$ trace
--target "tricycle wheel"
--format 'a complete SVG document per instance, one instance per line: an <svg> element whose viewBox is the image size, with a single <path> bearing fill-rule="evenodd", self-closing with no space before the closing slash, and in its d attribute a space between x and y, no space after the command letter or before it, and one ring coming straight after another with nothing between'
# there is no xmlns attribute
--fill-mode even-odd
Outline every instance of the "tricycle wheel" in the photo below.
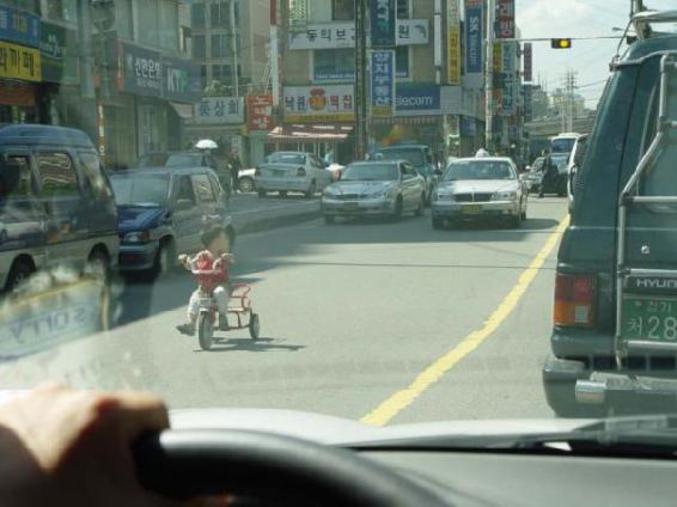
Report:
<svg viewBox="0 0 677 507"><path fill-rule="evenodd" d="M213 342L213 323L211 317L208 313L204 312L199 315L198 324L198 335L200 347L204 350L207 351L211 349Z"/></svg>
<svg viewBox="0 0 677 507"><path fill-rule="evenodd" d="M253 313L250 318L249 327L249 331L250 335L253 340L257 340L260 335L260 322L258 314Z"/></svg>

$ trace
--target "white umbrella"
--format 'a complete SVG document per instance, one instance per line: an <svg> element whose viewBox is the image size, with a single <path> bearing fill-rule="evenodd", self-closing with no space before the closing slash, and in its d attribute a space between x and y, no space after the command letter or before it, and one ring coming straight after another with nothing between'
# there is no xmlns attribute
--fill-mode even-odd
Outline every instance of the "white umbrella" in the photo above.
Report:
<svg viewBox="0 0 677 507"><path fill-rule="evenodd" d="M218 147L217 143L214 141L210 139L203 139L199 141L195 144L196 149L205 150L210 150L217 149Z"/></svg>

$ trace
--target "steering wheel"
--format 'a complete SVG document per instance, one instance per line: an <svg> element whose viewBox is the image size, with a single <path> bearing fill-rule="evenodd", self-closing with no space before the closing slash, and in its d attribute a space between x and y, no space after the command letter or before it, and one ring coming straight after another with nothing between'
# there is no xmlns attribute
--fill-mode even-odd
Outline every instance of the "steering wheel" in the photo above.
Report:
<svg viewBox="0 0 677 507"><path fill-rule="evenodd" d="M448 505L439 496L407 478L347 450L324 446L294 438L250 431L220 430L181 431L168 430L143 437L134 448L134 455L140 482L147 489L174 499L187 499L192 497L231 494L278 504L381 507L431 507Z"/></svg>

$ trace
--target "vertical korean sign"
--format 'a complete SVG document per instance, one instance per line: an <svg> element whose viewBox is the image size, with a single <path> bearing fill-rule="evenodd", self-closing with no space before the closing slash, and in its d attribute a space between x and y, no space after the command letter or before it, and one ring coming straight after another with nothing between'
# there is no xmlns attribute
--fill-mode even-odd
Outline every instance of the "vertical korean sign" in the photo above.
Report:
<svg viewBox="0 0 677 507"><path fill-rule="evenodd" d="M466 21L465 25L466 73L471 74L483 74L483 68L482 45L483 37L483 0L465 0L465 17Z"/></svg>
<svg viewBox="0 0 677 507"><path fill-rule="evenodd" d="M391 50L377 50L372 52L371 59L371 111L373 117L389 117L393 115L395 107L395 83L394 79L395 71L395 51Z"/></svg>
<svg viewBox="0 0 677 507"><path fill-rule="evenodd" d="M460 85L461 77L461 59L460 20L458 0L447 0L447 30L448 36L447 61L448 83L454 85Z"/></svg>
<svg viewBox="0 0 677 507"><path fill-rule="evenodd" d="M533 48L532 43L525 43L523 51L524 67L524 82L532 82L533 78Z"/></svg>
<svg viewBox="0 0 677 507"><path fill-rule="evenodd" d="M497 0L496 34L496 38L501 39L511 39L515 38L515 9L514 0Z"/></svg>
<svg viewBox="0 0 677 507"><path fill-rule="evenodd" d="M393 48L396 44L396 11L395 0L369 0L370 8L371 38L371 42L372 48Z"/></svg>

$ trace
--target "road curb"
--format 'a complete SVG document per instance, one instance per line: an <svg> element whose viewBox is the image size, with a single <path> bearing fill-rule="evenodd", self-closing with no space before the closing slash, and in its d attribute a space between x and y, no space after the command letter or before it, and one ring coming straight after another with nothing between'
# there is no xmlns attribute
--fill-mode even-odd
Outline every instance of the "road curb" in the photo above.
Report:
<svg viewBox="0 0 677 507"><path fill-rule="evenodd" d="M319 204L316 208L309 210L303 210L298 212L267 216L250 219L235 217L233 219L233 225L238 235L244 235L261 232L287 226L295 225L316 219L321 217L321 212Z"/></svg>

